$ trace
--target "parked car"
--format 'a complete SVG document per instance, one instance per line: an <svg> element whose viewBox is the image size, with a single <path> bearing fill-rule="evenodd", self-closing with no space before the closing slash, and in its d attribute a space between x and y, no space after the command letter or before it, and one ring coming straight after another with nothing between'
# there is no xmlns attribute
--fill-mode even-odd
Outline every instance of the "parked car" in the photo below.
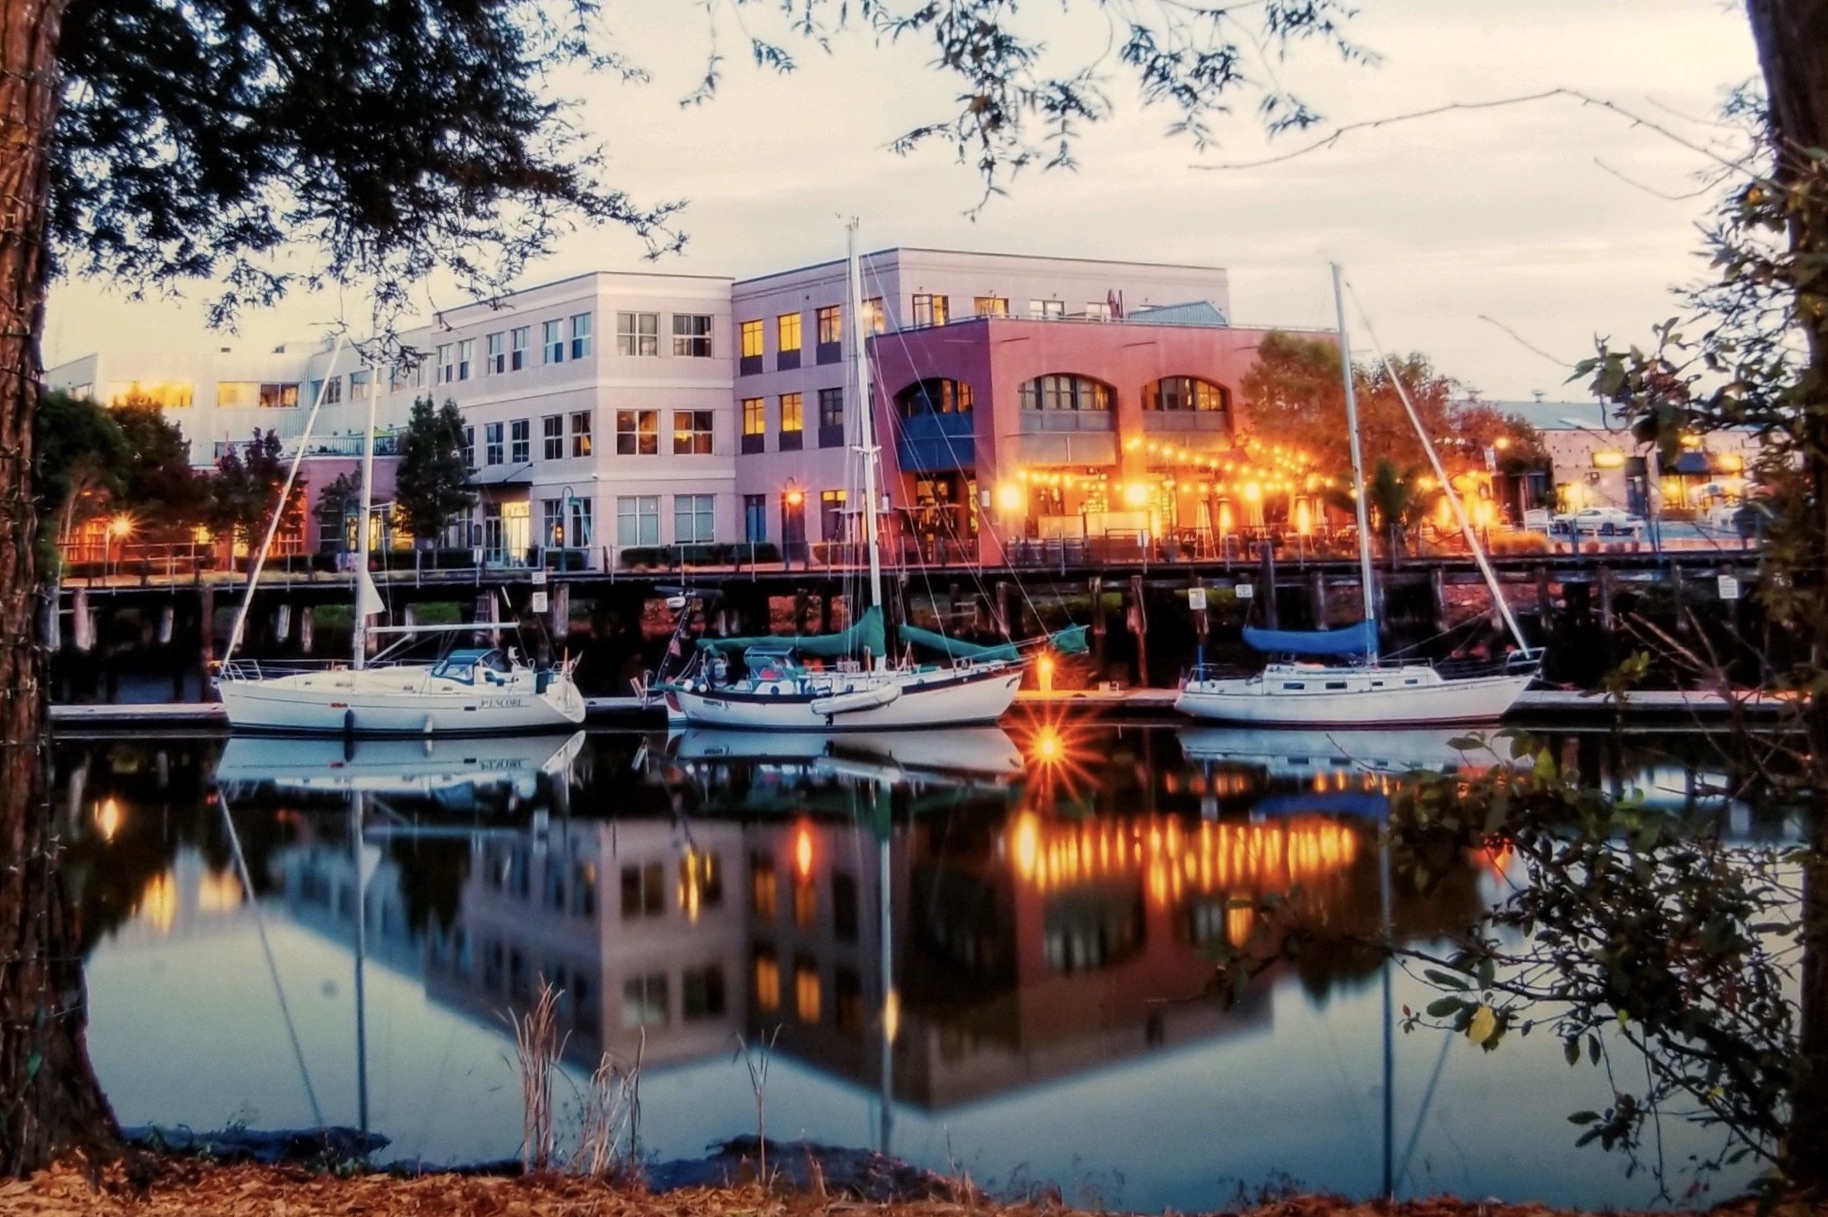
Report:
<svg viewBox="0 0 1828 1217"><path fill-rule="evenodd" d="M1577 536L1583 533L1593 533L1603 536L1612 536L1622 534L1636 535L1643 530L1645 523L1642 518L1621 508L1609 506L1593 506L1555 517L1557 529Z"/></svg>

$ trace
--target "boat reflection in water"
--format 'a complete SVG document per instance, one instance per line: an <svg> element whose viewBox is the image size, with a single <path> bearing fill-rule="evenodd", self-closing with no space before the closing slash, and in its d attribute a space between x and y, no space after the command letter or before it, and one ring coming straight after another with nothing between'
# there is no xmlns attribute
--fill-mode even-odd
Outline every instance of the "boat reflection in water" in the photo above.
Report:
<svg viewBox="0 0 1828 1217"><path fill-rule="evenodd" d="M521 1123L506 1013L526 1008L543 980L559 988L567 1067L581 1081L603 1052L643 1053L643 1151L667 1159L755 1128L754 1098L732 1044L776 1039L769 1134L891 1149L923 1165L1003 1182L1023 1163L1035 1178L1069 1185L1122 1172L1124 1208L1212 1209L1280 1170L1317 1189L1376 1195L1391 1134L1363 1117L1391 1090L1422 1132L1415 1156L1395 1155L1397 1190L1540 1195L1542 1184L1505 1149L1525 1137L1560 1145L1567 1113L1593 1100L1542 1083L1569 1075L1556 1043L1541 1062L1533 1038L1426 1087L1432 1040L1386 1084L1377 938L1432 941L1468 920L1489 896L1488 860L1467 856L1424 893L1381 874L1378 817L1394 768L1490 766L1497 758L1451 749L1449 735L1035 727L883 735L696 732L517 740L326 742L323 756L236 739L220 760L218 806L208 802L206 750L196 746L158 762L142 744L90 752L59 745L60 788L84 903L98 1070L124 1120L213 1126L245 1108L264 1127L367 1120L405 1156L438 1160L513 1156ZM1254 912L1271 896L1341 932L1260 974L1232 1003L1211 992L1215 951L1274 931ZM1658 771L1572 739L1555 745L1603 780L1705 789L1672 758ZM1575 1159L1551 1198L1594 1205L1638 1197L1609 1158ZM1494 1128L1469 1150L1452 1130L1475 1107ZM1446 1155L1463 1164L1449 1180L1428 1171Z"/></svg>

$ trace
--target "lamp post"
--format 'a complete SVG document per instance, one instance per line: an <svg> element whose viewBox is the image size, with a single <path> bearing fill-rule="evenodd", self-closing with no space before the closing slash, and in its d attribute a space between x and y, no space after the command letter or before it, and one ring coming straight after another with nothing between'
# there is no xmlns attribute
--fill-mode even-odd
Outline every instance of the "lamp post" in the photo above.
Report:
<svg viewBox="0 0 1828 1217"><path fill-rule="evenodd" d="M557 535L558 545L561 551L571 549L574 543L574 531L571 527L575 494L573 487L568 484L561 487L561 512L558 523ZM561 556L561 565L565 565L565 559Z"/></svg>
<svg viewBox="0 0 1828 1217"><path fill-rule="evenodd" d="M804 493L795 480L789 480L783 496L783 506L782 551L785 571L793 570L794 549L804 541Z"/></svg>

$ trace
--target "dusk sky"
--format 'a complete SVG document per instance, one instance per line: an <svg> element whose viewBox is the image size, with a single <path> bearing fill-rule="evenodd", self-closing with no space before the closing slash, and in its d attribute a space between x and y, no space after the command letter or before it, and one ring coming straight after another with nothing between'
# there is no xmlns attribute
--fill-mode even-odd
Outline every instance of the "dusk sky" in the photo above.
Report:
<svg viewBox="0 0 1828 1217"><path fill-rule="evenodd" d="M1704 274L1695 231L1715 192L1699 191L1708 156L1617 114L1565 97L1437 116L1348 134L1335 146L1258 168L1215 168L1293 152L1315 138L1293 133L1266 144L1245 102L1220 132L1224 146L1202 152L1166 134L1170 113L1141 109L1120 67L1107 71L1117 118L1085 133L1077 172L1027 172L975 221L964 215L981 193L977 175L937 145L906 159L885 148L907 126L945 116L953 85L928 68L924 46L876 50L861 36L842 39L834 57L808 50L792 77L761 75L727 36L724 87L709 106L680 108L705 67L705 5L680 1L605 5L628 53L653 71L653 83L560 82L588 99L582 122L608 146L608 180L643 201L686 198L687 253L649 265L634 237L614 229L576 233L524 279L529 284L589 270L660 269L739 278L841 256L841 213L860 216L865 250L899 245L1220 266L1230 270L1234 321L1248 325L1331 326L1327 261L1341 260L1385 346L1417 351L1491 399L1580 397L1564 365L1591 353L1595 333L1643 343L1651 325L1678 311L1668 289ZM1368 68L1310 49L1275 67L1281 79L1336 125L1566 88L1609 100L1694 144L1737 156L1732 133L1714 118L1726 91L1758 71L1742 6L1719 0L1533 0L1529 4L1430 0L1365 0L1352 34L1384 59ZM77 281L54 291L44 350L48 366L98 348L269 347L338 318L366 316L359 291L302 299L244 318L240 336L212 335L201 323L201 285L183 302L130 303L104 284ZM1061 53L1098 45L1103 34L1043 3L1024 10ZM425 288L426 311L462 301L447 283Z"/></svg>

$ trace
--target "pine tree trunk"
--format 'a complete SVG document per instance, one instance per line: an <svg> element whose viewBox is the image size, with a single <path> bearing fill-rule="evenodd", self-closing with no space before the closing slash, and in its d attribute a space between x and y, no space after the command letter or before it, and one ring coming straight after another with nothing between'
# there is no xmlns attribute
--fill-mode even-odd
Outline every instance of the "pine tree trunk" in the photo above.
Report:
<svg viewBox="0 0 1828 1217"><path fill-rule="evenodd" d="M1815 665L1828 661L1828 476L1828 319L1804 305L1803 296L1821 297L1822 273L1807 268L1828 253L1828 188L1822 175L1802 169L1810 150L1822 148L1828 137L1828 0L1747 0L1747 9L1764 76L1779 153L1779 186L1803 183L1791 215L1790 240L1801 276L1816 275L1816 281L1799 283L1796 316L1807 339L1809 358L1803 381L1796 387L1804 434L1804 469L1814 513L1803 558L1791 575L1797 590L1810 595L1810 611L1796 616ZM1828 1192L1828 698L1817 692L1806 709L1813 773L1808 774L1810 850L1803 881L1803 956L1800 990L1800 1031L1786 1160L1791 1180L1819 1193Z"/></svg>
<svg viewBox="0 0 1828 1217"><path fill-rule="evenodd" d="M87 1057L85 990L72 912L57 871L59 846L47 796L43 662L37 606L36 519L31 473L32 427L39 399L38 345L50 267L47 245L48 147L59 104L56 47L66 0L0 0L0 290L0 1176L27 1173L60 1156L80 1151L94 1161L119 1151L118 1131Z"/></svg>

